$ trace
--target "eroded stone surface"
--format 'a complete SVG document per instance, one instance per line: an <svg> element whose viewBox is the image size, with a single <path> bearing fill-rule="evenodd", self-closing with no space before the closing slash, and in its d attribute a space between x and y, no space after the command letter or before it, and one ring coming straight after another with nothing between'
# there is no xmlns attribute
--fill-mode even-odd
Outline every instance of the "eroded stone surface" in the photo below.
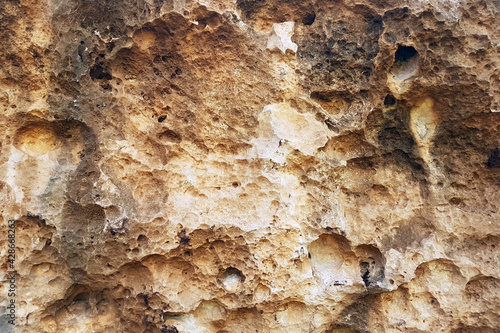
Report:
<svg viewBox="0 0 500 333"><path fill-rule="evenodd" d="M500 111L500 7L496 1L328 1L320 0L156 1L142 0L50 1L16 0L0 2L0 90L1 130L0 160L1 234L7 235L7 219L16 218L17 310L17 332L497 332L500 326L499 216L500 188ZM8 238L0 237L0 254L6 259ZM6 262L2 261L2 290L6 290Z"/></svg>

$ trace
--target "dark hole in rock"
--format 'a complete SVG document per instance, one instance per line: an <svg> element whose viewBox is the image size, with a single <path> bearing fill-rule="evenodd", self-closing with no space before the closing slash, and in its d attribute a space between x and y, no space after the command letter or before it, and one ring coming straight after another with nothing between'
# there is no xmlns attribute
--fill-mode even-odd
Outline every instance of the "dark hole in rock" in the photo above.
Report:
<svg viewBox="0 0 500 333"><path fill-rule="evenodd" d="M182 231L178 233L178 237L180 238L180 243L183 244L189 244L190 240L191 240L189 236L186 235L186 231L184 228Z"/></svg>
<svg viewBox="0 0 500 333"><path fill-rule="evenodd" d="M360 262L360 269L362 273L362 278L365 285L365 286L369 286L370 284L369 277L370 273L369 269L370 265L368 262Z"/></svg>
<svg viewBox="0 0 500 333"><path fill-rule="evenodd" d="M400 80L406 80L414 75L418 67L418 53L414 47L410 46L404 46L400 45L397 50L395 54L395 60L393 65L390 70L395 79Z"/></svg>
<svg viewBox="0 0 500 333"><path fill-rule="evenodd" d="M87 292L83 292L78 294L73 298L73 302L88 302L90 297L90 294Z"/></svg>
<svg viewBox="0 0 500 333"><path fill-rule="evenodd" d="M360 260L359 262L360 274L363 281L366 287L375 286L384 279L384 274L385 260L381 252L375 247L371 245L359 245L355 250L356 254Z"/></svg>
<svg viewBox="0 0 500 333"><path fill-rule="evenodd" d="M237 275L243 282L245 279L245 277L239 269L232 267L228 267L224 272L222 275L222 277L225 277L229 275Z"/></svg>
<svg viewBox="0 0 500 333"><path fill-rule="evenodd" d="M304 25L308 25L308 26L313 24L316 18L316 14L314 13L309 13L303 18L302 22Z"/></svg>
<svg viewBox="0 0 500 333"><path fill-rule="evenodd" d="M169 325L167 326L163 326L160 330L161 333L179 333L178 329L174 326Z"/></svg>
<svg viewBox="0 0 500 333"><path fill-rule="evenodd" d="M145 307L149 307L149 304L148 295L142 295L143 296L144 304L147 306Z"/></svg>
<svg viewBox="0 0 500 333"><path fill-rule="evenodd" d="M418 55L418 53L414 47L410 46L404 46L400 45L397 50L395 54L395 62L407 62Z"/></svg>
<svg viewBox="0 0 500 333"><path fill-rule="evenodd" d="M498 148L496 148L490 155L490 156L487 162L487 167L490 168L499 168L500 166L500 149Z"/></svg>
<svg viewBox="0 0 500 333"><path fill-rule="evenodd" d="M160 123L164 121L167 117L168 116L163 115L162 117L161 115L158 119L159 124Z"/></svg>
<svg viewBox="0 0 500 333"><path fill-rule="evenodd" d="M320 92L316 92L316 91L311 93L311 98L317 100L321 101L328 102L332 99L327 96L329 95Z"/></svg>
<svg viewBox="0 0 500 333"><path fill-rule="evenodd" d="M112 79L112 75L104 70L103 67L97 64L90 68L90 75L93 81L94 80L101 80L105 79L106 80L110 80Z"/></svg>
<svg viewBox="0 0 500 333"><path fill-rule="evenodd" d="M106 47L107 51L110 52L114 49L115 45L115 44L116 43L112 42L106 45Z"/></svg>
<svg viewBox="0 0 500 333"><path fill-rule="evenodd" d="M396 104L396 99L391 95L386 95L386 97L384 99L384 106L389 107L387 106L392 106Z"/></svg>
<svg viewBox="0 0 500 333"><path fill-rule="evenodd" d="M339 133L340 130L339 129L333 122L332 120L328 119L326 120L325 121L326 126L327 124L328 129L336 133Z"/></svg>

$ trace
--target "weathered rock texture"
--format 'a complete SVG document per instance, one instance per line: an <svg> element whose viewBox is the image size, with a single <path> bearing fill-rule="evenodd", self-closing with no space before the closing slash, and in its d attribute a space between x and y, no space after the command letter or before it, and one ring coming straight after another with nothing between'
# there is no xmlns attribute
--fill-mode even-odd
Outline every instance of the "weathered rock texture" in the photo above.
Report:
<svg viewBox="0 0 500 333"><path fill-rule="evenodd" d="M7 219L17 218L17 332L475 332L500 332L500 141L500 3L496 0L330 0L203 0L1 0L0 5L0 167L2 272L6 272ZM2 331L9 327L3 318Z"/></svg>

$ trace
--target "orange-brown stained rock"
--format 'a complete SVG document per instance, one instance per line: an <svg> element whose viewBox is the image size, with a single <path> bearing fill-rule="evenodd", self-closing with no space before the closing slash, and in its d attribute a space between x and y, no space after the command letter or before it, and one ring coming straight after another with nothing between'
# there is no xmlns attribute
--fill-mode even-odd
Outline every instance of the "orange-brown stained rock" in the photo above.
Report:
<svg viewBox="0 0 500 333"><path fill-rule="evenodd" d="M14 146L18 149L31 156L40 156L58 148L61 144L54 131L52 125L48 122L40 122L27 125L21 128L16 132L14 140Z"/></svg>
<svg viewBox="0 0 500 333"><path fill-rule="evenodd" d="M7 251L7 219L17 218L16 240L17 300L17 329L21 332L138 332L142 333L325 332L497 332L499 325L500 176L500 107L499 6L492 0L430 1L232 0L154 1L144 0L44 1L0 1L0 212L0 253Z"/></svg>

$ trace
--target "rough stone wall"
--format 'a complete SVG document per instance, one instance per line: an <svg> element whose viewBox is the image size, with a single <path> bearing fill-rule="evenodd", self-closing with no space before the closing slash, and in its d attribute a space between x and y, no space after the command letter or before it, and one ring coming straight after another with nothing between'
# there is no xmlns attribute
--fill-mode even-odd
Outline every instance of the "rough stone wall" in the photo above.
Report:
<svg viewBox="0 0 500 333"><path fill-rule="evenodd" d="M0 157L2 308L6 307L7 220L16 218L17 332L239 332L465 332L500 333L500 141L500 3L496 0L237 0L1 0L0 5ZM11 328L3 316L0 329L4 332Z"/></svg>

